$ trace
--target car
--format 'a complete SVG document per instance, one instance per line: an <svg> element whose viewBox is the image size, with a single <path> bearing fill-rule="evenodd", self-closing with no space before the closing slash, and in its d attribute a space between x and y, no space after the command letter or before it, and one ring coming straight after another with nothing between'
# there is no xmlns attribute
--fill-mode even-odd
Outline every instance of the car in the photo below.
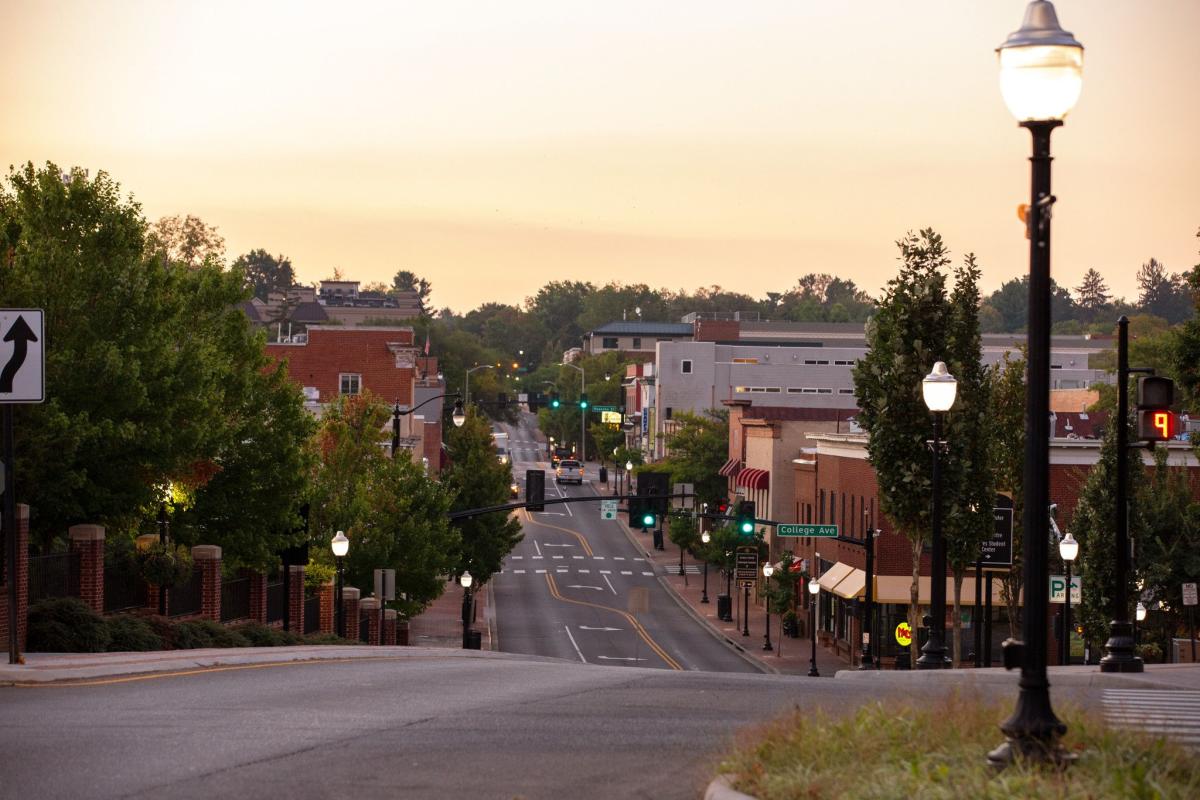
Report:
<svg viewBox="0 0 1200 800"><path fill-rule="evenodd" d="M510 484L510 499L518 499L520 495L520 486L518 482L515 481Z"/></svg>
<svg viewBox="0 0 1200 800"><path fill-rule="evenodd" d="M584 471L582 463L577 460L565 458L559 461L556 471L555 480L556 484L571 483L581 485L583 481Z"/></svg>

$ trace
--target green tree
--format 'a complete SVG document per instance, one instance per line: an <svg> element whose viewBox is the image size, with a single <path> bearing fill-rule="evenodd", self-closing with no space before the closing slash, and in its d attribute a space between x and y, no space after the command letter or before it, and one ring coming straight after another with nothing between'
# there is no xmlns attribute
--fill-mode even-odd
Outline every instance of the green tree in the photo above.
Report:
<svg viewBox="0 0 1200 800"><path fill-rule="evenodd" d="M416 275L413 271L400 270L393 276L392 287L395 291L410 291L416 293L424 313L429 314L432 286L429 281Z"/></svg>
<svg viewBox="0 0 1200 800"><path fill-rule="evenodd" d="M713 507L727 495L727 480L718 472L728 457L729 424L727 409L710 409L700 414L681 412L673 416L674 431L668 435L666 445L668 456L654 468L670 473L672 482L693 484L697 503L706 503Z"/></svg>
<svg viewBox="0 0 1200 800"><path fill-rule="evenodd" d="M215 226L211 226L191 214L184 216L175 215L161 218L150 227L147 244L147 250L161 252L170 261L194 268L210 260L219 265L223 265L225 254L224 240Z"/></svg>
<svg viewBox="0 0 1200 800"><path fill-rule="evenodd" d="M994 486L997 492L1008 494L1013 502L1013 564L1003 576L1001 593L1008 611L1010 637L1018 638L1017 625L1019 602L1023 581L1023 529L1024 497L1023 488L1025 433L1025 380L1026 362L1023 354L1014 359L1006 352L1002 359L990 368L989 383L991 387L991 421L988 439Z"/></svg>
<svg viewBox="0 0 1200 800"><path fill-rule="evenodd" d="M452 511L500 505L509 502L509 488L512 482L511 463L500 463L493 445L490 423L471 408L462 427L449 429L448 443L449 467L443 472L442 481L453 493ZM500 568L503 560L523 537L519 520L505 512L496 512L463 520L456 523L462 539L462 554L456 572L469 570L479 586L485 585Z"/></svg>
<svg viewBox="0 0 1200 800"><path fill-rule="evenodd" d="M1027 323L1029 298L1028 275L1024 275L1006 282L986 299L987 304L1001 315L1004 332L1016 332L1024 330ZM1071 319L1076 317L1076 308L1068 290L1058 285L1051 279L1051 318L1055 321Z"/></svg>
<svg viewBox="0 0 1200 800"><path fill-rule="evenodd" d="M1085 275L1080 285L1075 290L1078 297L1077 305L1088 321L1095 321L1110 303L1112 296L1102 276L1094 269L1089 269Z"/></svg>
<svg viewBox="0 0 1200 800"><path fill-rule="evenodd" d="M1144 263L1137 273L1139 292L1138 306L1141 312L1164 318L1170 323L1184 322L1193 316L1192 301L1188 286L1187 274L1169 274L1164 265L1152 257L1148 262Z"/></svg>
<svg viewBox="0 0 1200 800"><path fill-rule="evenodd" d="M1183 395L1180 399L1190 408L1200 407L1200 312L1200 281L1200 264L1197 264L1189 273L1187 278L1193 301L1193 313L1190 319L1176 327L1171 344L1171 358L1175 374ZM1193 442L1200 454L1200 437L1193 437ZM1196 235L1200 239L1200 229Z"/></svg>
<svg viewBox="0 0 1200 800"><path fill-rule="evenodd" d="M264 249L258 248L237 257L232 265L232 269L242 275L246 285L250 288L254 296L265 301L270 291L277 290L285 291L295 285L295 274L290 259L283 255L273 256Z"/></svg>
<svg viewBox="0 0 1200 800"><path fill-rule="evenodd" d="M544 285L534 297L526 299L526 308L549 334L542 360L550 362L561 360L562 354L568 347L578 346L584 331L579 321L584 309L585 299L596 290L590 282L554 281Z"/></svg>

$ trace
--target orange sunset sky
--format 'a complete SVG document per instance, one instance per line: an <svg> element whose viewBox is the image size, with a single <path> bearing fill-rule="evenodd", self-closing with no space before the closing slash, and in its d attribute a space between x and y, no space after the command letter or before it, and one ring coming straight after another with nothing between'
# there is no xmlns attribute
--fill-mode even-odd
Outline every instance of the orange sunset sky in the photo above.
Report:
<svg viewBox="0 0 1200 800"><path fill-rule="evenodd" d="M806 271L835 272L874 293L895 273L896 240L907 230L932 225L957 255L972 249L981 258L986 292L1027 270L1027 245L1014 208L1027 199L1029 135L1017 127L1000 97L994 48L1021 23L1024 0L790 2L580 2L543 0L358 3L9 0L1 5L0 158L5 166L30 160L109 171L150 217L189 212L220 228L230 258L257 246L290 256L303 283L329 277L335 267L354 280L386 281L402 267L432 280L434 304L465 311L485 301L520 302L551 279L635 282L680 289L715 284L756 295L789 288ZM1200 262L1200 0L1058 0L1059 19L1086 47L1083 92L1078 106L1055 136L1054 276L1071 288L1094 266L1120 296L1136 297L1135 271L1152 255L1177 272Z"/></svg>

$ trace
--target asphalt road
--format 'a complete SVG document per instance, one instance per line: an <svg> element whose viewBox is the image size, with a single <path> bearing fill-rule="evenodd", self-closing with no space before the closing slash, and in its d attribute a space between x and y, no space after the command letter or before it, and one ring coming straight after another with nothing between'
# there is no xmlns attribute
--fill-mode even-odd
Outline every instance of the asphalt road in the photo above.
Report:
<svg viewBox="0 0 1200 800"><path fill-rule="evenodd" d="M688 671L755 672L759 669L685 611L662 584L647 556L650 535L642 536L641 548L630 541L617 522L601 519L599 502L549 505L544 513L520 513L525 536L506 560L503 571L492 578L498 649L504 652L540 655L610 666L636 666ZM597 497L595 465L589 464L584 484L556 486L531 415L523 415L518 426L501 425L513 463L514 474L523 485L526 469L541 468L547 471L547 496ZM631 597L642 592L647 601L646 610L631 612Z"/></svg>
<svg viewBox="0 0 1200 800"><path fill-rule="evenodd" d="M796 703L841 706L865 689L851 682L751 674L679 672L639 668L620 669L502 654L414 649L413 654L387 661L317 662L199 673L72 687L0 688L0 798L382 797L395 798L697 798L712 775L715 761L736 728L772 716Z"/></svg>

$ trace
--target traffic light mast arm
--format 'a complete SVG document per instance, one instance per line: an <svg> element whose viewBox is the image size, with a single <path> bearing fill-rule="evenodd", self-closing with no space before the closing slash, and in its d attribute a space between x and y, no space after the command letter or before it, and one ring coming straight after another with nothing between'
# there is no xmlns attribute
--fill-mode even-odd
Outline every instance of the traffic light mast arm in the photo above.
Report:
<svg viewBox="0 0 1200 800"><path fill-rule="evenodd" d="M545 498L541 505L551 505L602 501L607 500L647 500L647 495L624 494L622 495L599 495L588 497L575 497ZM526 502L515 502L501 505L453 511L448 514L449 520L466 519L488 513L521 509L531 504ZM708 519L732 521L736 518L729 515L710 512L695 512L675 509L667 511L667 516L688 517L694 516ZM754 522L756 526L775 527L783 523L777 521L755 518ZM673 494L656 496L659 499L680 499L695 498L696 494Z"/></svg>

